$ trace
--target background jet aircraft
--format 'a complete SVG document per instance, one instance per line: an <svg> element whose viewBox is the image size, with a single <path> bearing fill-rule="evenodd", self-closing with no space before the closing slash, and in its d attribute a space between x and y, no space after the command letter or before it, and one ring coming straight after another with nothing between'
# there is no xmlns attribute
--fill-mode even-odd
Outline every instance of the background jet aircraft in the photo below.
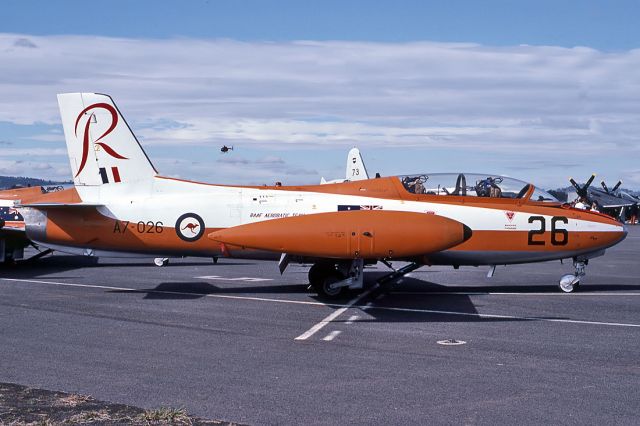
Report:
<svg viewBox="0 0 640 426"><path fill-rule="evenodd" d="M30 187L10 190L0 191L0 264L19 260L24 257L24 249L33 243L26 236L24 219L19 209L15 207L14 202L22 198L42 194L43 190L39 187Z"/></svg>
<svg viewBox="0 0 640 426"><path fill-rule="evenodd" d="M86 248L97 251L209 257L220 256L280 260L281 272L290 261L310 262L309 281L321 295L336 297L347 287L355 290L363 288L363 268L365 263L394 260L409 261L409 266L391 273L390 278L395 278L424 265L490 265L535 262L568 258L574 259L575 272L562 277L559 284L563 291L570 292L577 288L589 259L603 254L604 250L625 238L626 232L621 224L606 216L561 205L549 194L528 183L500 176L464 174L425 174L396 176L325 185L261 187L205 184L160 176L138 142L110 97L92 93L72 93L57 96L59 104L74 182L73 188L51 194L25 194L16 202L25 220L26 235L33 241L51 247L60 246Z"/></svg>
<svg viewBox="0 0 640 426"><path fill-rule="evenodd" d="M364 180L369 179L369 176L360 152L358 148L354 147L349 152L347 156L345 178L343 179L338 179L327 181L322 176L320 184L325 184L340 183L344 182Z"/></svg>

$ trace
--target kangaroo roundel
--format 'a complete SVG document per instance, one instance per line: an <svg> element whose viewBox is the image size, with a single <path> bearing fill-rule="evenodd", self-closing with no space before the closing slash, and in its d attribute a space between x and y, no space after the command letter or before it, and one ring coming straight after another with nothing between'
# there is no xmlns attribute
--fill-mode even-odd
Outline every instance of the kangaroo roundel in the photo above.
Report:
<svg viewBox="0 0 640 426"><path fill-rule="evenodd" d="M175 227L178 237L187 242L194 242L200 239L204 233L205 229L204 223L201 217L194 213L187 213L182 215L177 219Z"/></svg>

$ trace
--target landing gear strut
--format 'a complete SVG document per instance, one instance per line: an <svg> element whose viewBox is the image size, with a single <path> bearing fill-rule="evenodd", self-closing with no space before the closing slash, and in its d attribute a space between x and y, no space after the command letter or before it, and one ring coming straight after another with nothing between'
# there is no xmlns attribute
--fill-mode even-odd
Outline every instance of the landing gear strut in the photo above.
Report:
<svg viewBox="0 0 640 426"><path fill-rule="evenodd" d="M319 262L313 265L309 271L309 281L312 287L320 296L328 298L336 298L340 297L346 288L353 289L363 289L363 271L364 263L363 259L354 259L356 260L336 264L327 262Z"/></svg>
<svg viewBox="0 0 640 426"><path fill-rule="evenodd" d="M413 262L401 268L396 270L389 262L383 261L386 266L394 271L378 279L377 283L382 286L389 286L407 274L419 268L424 265Z"/></svg>
<svg viewBox="0 0 640 426"><path fill-rule="evenodd" d="M586 275L585 269L587 264L588 264L588 260L578 260L574 259L574 266L575 270L574 274L569 274L565 275L560 279L559 283L559 287L562 292L569 293L573 292L578 290L580 282L581 277Z"/></svg>

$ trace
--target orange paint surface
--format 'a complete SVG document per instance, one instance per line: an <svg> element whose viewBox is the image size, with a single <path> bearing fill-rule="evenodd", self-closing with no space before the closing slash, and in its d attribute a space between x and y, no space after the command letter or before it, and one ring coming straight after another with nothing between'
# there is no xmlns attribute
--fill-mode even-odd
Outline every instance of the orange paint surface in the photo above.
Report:
<svg viewBox="0 0 640 426"><path fill-rule="evenodd" d="M219 242L244 247L303 256L314 256L332 258L395 258L415 256L444 250L461 243L466 238L464 225L456 221L440 216L409 212L357 210L353 211L322 213L251 223L221 230L209 234L209 238Z"/></svg>

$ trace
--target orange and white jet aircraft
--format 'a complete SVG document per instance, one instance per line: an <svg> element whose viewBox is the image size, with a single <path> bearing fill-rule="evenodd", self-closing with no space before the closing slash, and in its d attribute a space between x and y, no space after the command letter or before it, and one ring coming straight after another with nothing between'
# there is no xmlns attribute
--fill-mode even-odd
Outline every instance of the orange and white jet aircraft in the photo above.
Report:
<svg viewBox="0 0 640 426"><path fill-rule="evenodd" d="M162 256L232 257L279 260L281 273L290 261L310 262L309 281L322 296L338 296L344 288L362 289L364 263L399 260L410 262L407 266L390 274L390 280L424 265L496 265L546 261L556 259L573 259L576 271L560 279L560 289L568 293L576 289L589 260L625 238L626 229L610 217L562 205L549 194L531 184L501 176L478 174L421 174L387 177L332 184L300 186L237 186L200 183L160 176L109 96L91 93L58 94L58 98L74 182L74 188L48 194L14 194L16 205L25 219L26 236L34 242L52 248L69 247L87 248L97 255L110 252L141 253Z"/></svg>

